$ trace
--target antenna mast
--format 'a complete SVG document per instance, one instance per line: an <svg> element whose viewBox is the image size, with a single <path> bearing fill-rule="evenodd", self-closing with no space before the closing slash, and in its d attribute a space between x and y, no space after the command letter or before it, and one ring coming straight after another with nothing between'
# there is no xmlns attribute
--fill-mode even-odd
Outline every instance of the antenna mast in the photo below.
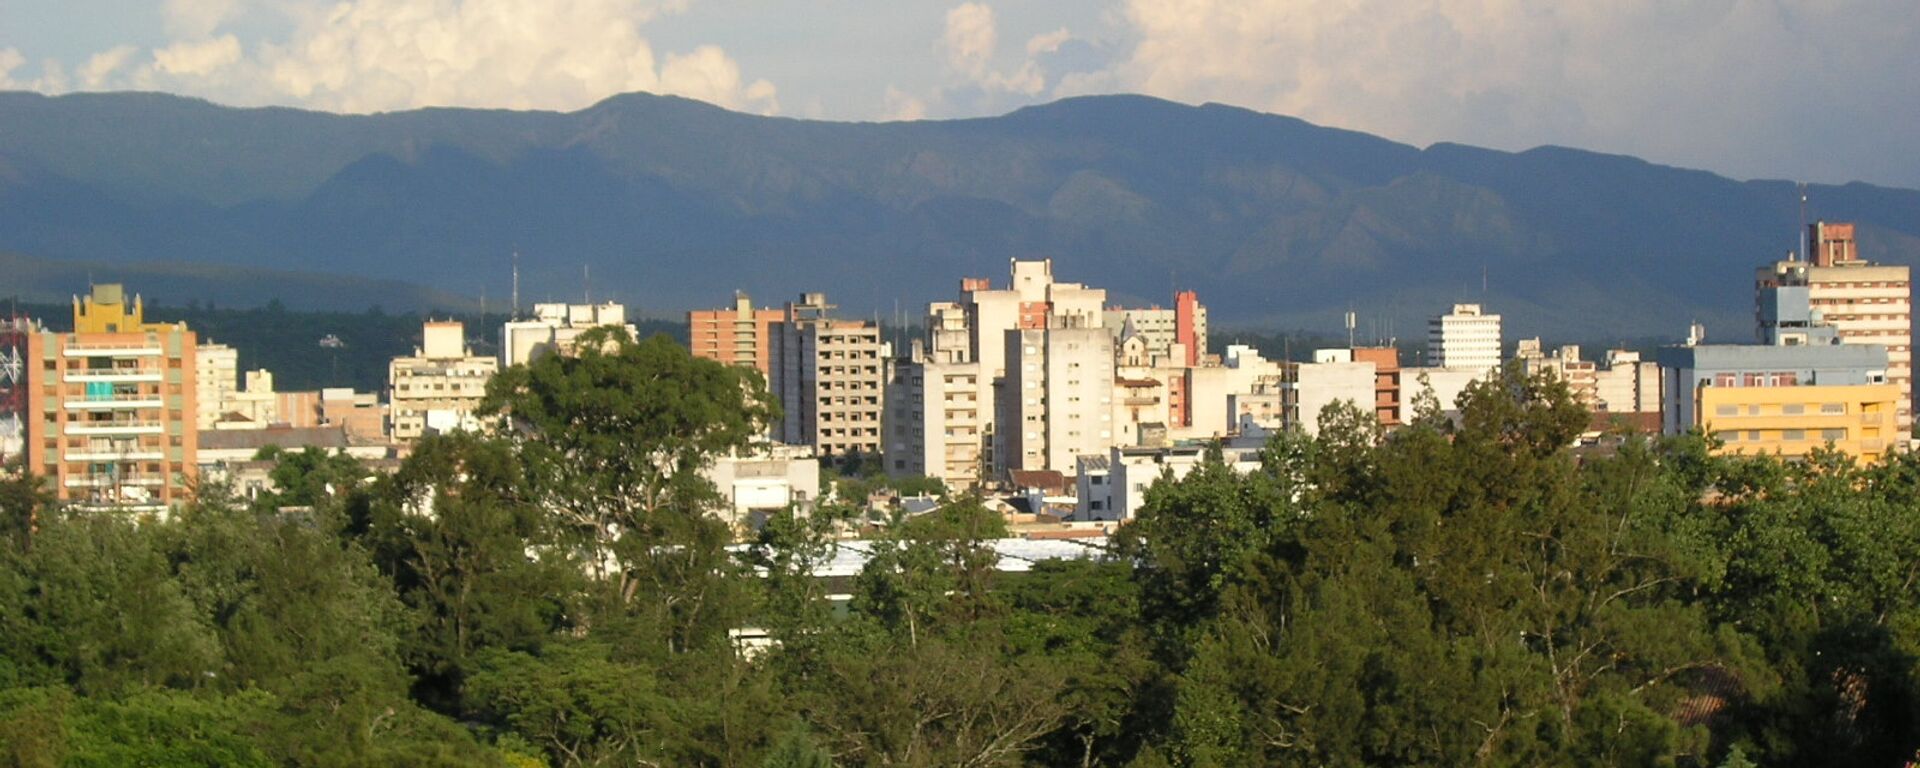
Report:
<svg viewBox="0 0 1920 768"><path fill-rule="evenodd" d="M512 255L512 274L511 305L512 319L518 319L519 284L518 254L516 249Z"/></svg>
<svg viewBox="0 0 1920 768"><path fill-rule="evenodd" d="M1803 262L1810 261L1807 220L1806 211L1808 197L1806 183L1802 182L1799 185L1799 215L1800 219L1798 231L1799 251L1798 260Z"/></svg>

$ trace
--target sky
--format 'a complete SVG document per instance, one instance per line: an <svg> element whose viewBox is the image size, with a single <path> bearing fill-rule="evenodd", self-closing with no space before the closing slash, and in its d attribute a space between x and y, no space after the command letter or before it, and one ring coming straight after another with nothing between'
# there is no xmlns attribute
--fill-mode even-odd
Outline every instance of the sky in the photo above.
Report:
<svg viewBox="0 0 1920 768"><path fill-rule="evenodd" d="M1185 103L1219 102L1359 130L1420 146L1446 140L1515 151L1550 144L1632 155L1733 176L1920 187L1920 2L1909 0L895 0L0 0L0 88L42 91L158 90L239 106L282 105L360 113L438 106L574 110L621 91L671 92L743 111L803 118L869 121L987 116L1071 95L1143 93Z"/></svg>

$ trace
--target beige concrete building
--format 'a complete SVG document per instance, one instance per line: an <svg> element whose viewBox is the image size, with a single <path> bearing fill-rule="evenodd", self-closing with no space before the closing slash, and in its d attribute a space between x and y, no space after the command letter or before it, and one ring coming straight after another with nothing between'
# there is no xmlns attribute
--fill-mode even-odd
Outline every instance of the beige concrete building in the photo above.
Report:
<svg viewBox="0 0 1920 768"><path fill-rule="evenodd" d="M1082 313L1055 317L1065 326L1007 331L1005 373L997 397L996 470L1053 470L1065 473L1073 469L1078 455L1100 453L1116 442L1113 420L1114 368L1113 337L1103 327L1073 327L1073 322L1099 322L1098 314Z"/></svg>
<svg viewBox="0 0 1920 768"><path fill-rule="evenodd" d="M456 321L427 321L423 328L423 342L413 356L396 358L390 362L389 395L392 439L397 442L411 442L430 432L481 429L481 424L475 414L485 394L486 386L499 369L500 358L474 355L466 344L463 323Z"/></svg>
<svg viewBox="0 0 1920 768"><path fill-rule="evenodd" d="M1280 385L1283 402L1281 427L1313 435L1318 435L1320 417L1326 408L1337 402L1346 402L1368 415L1376 415L1372 407L1376 397L1376 366L1370 361L1356 361L1351 349L1325 349L1316 351L1313 363L1286 363Z"/></svg>
<svg viewBox="0 0 1920 768"><path fill-rule="evenodd" d="M1525 373L1530 376L1548 373L1566 385L1577 401L1590 410L1597 409L1599 404L1598 389L1599 366L1594 361L1582 360L1578 345L1562 345L1549 353L1545 351L1538 337L1518 341L1515 356Z"/></svg>
<svg viewBox="0 0 1920 768"><path fill-rule="evenodd" d="M1806 261L1791 258L1759 268L1756 273L1756 308L1765 289L1780 286L1807 286L1812 307L1821 322L1836 329L1843 343L1885 346L1888 354L1887 379L1900 392L1895 416L1904 435L1912 429L1912 292L1909 267L1879 265L1860 258L1852 224L1821 222L1809 225L1808 242L1812 258Z"/></svg>
<svg viewBox="0 0 1920 768"><path fill-rule="evenodd" d="M923 342L914 341L908 357L893 360L886 390L887 408L885 453L889 474L898 477L925 476L942 480L951 490L968 490L979 485L987 459L983 451L984 420L979 397L980 364L964 360L964 347L937 355L927 351Z"/></svg>
<svg viewBox="0 0 1920 768"><path fill-rule="evenodd" d="M856 453L877 456L883 451L882 420L884 411L887 347L880 341L879 328L871 322L831 318L834 305L828 304L824 293L805 293L797 303L788 303L782 320L771 327L770 390L783 406L785 418L771 430L773 439L786 444L813 446L821 457L838 457Z"/></svg>
<svg viewBox="0 0 1920 768"><path fill-rule="evenodd" d="M757 445L733 455L719 457L702 470L702 476L713 484L720 493L723 505L719 512L721 518L739 532L759 529L768 517L792 508L802 514L810 512L817 499L820 483L820 464L811 450L803 446Z"/></svg>
<svg viewBox="0 0 1920 768"><path fill-rule="evenodd" d="M540 355L551 353L572 354L576 337L594 328L605 326L621 327L632 338L637 340L638 330L626 320L624 305L608 302L601 304L582 304L546 303L534 305L532 315L526 319L511 321L503 325L501 339L501 367L530 363Z"/></svg>
<svg viewBox="0 0 1920 768"><path fill-rule="evenodd" d="M1659 366L1656 362L1642 360L1639 353L1627 350L1608 350L1605 360L1606 366L1597 372L1595 378L1595 411L1618 414L1625 413L1659 414L1661 399Z"/></svg>
<svg viewBox="0 0 1920 768"><path fill-rule="evenodd" d="M222 412L222 405L230 401L239 390L240 373L237 350L225 344L205 343L196 348L196 389L197 401L200 405L197 415L197 427L202 430L213 429Z"/></svg>

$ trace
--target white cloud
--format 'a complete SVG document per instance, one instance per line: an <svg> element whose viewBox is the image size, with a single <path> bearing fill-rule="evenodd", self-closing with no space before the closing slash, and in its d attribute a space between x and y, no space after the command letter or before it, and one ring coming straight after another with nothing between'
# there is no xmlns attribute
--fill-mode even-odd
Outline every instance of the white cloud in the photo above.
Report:
<svg viewBox="0 0 1920 768"><path fill-rule="evenodd" d="M1036 96L1046 91L1046 77L1035 57L1055 51L1072 36L1065 27L1037 35L1026 43L1026 56L1021 65L1009 72L994 68L993 59L997 51L998 31L996 17L992 7L982 3L967 2L947 10L941 45L946 53L948 69L963 76L971 86L990 92Z"/></svg>
<svg viewBox="0 0 1920 768"><path fill-rule="evenodd" d="M744 76L738 63L719 46L702 45L685 52L666 52L663 64L643 31L650 20L686 9L685 0L347 0L325 4L317 0L168 0L163 15L171 42L151 51L150 61L127 67L136 50L123 46L98 53L76 72L82 88L131 87L189 93L237 104L278 103L347 112L370 112L430 106L459 106L568 110L584 107L618 92L643 91L678 94L737 109L769 113L779 110L776 87L768 80ZM254 9L278 14L288 31L281 38L245 44L231 31L221 34L235 18ZM46 63L37 79L21 82L19 54L0 59L0 84L52 92L68 90L68 79L56 63Z"/></svg>
<svg viewBox="0 0 1920 768"><path fill-rule="evenodd" d="M172 37L184 39L209 38L223 23L237 15L241 9L241 0L166 0L162 9L162 16L165 29Z"/></svg>
<svg viewBox="0 0 1920 768"><path fill-rule="evenodd" d="M735 109L749 109L769 114L779 111L775 87L764 79L743 85L739 66L718 46L704 45L685 55L669 54L660 74L660 90Z"/></svg>
<svg viewBox="0 0 1920 768"><path fill-rule="evenodd" d="M1920 122L1920 103L1910 85L1920 78L1920 58L1910 54L1920 37L1920 18L1908 3L1841 0L1818 4L1741 1L1681 4L1636 0L1603 3L1494 0L1454 3L1409 3L1402 0L1126 0L1123 17L1136 41L1128 58L1108 71L1060 83L1055 90L1136 90L1179 100L1228 102L1417 142L1457 140L1514 148L1553 143L1632 153L1736 173L1804 173L1835 179L1840 166L1874 167L1869 153L1912 144L1909 127Z"/></svg>
<svg viewBox="0 0 1920 768"><path fill-rule="evenodd" d="M139 50L135 46L123 45L93 55L77 71L81 88L91 90L103 88L108 81Z"/></svg>
<svg viewBox="0 0 1920 768"><path fill-rule="evenodd" d="M1043 33L1030 38L1026 46L1026 52L1030 57L1057 51L1063 43L1071 39L1071 35L1067 28L1063 27L1050 32Z"/></svg>
<svg viewBox="0 0 1920 768"><path fill-rule="evenodd" d="M950 68L976 80L984 78L996 47L997 33L994 13L991 7L982 3L968 2L950 9L945 16L945 29L942 41L947 54L947 63Z"/></svg>
<svg viewBox="0 0 1920 768"><path fill-rule="evenodd" d="M12 79L12 72L24 64L26 58L15 47L0 48L0 89L16 89L24 87L23 83L19 83Z"/></svg>
<svg viewBox="0 0 1920 768"><path fill-rule="evenodd" d="M179 42L153 52L153 68L158 74L185 78L205 76L235 64L242 59L242 49L236 36L229 34L217 38L196 42Z"/></svg>
<svg viewBox="0 0 1920 768"><path fill-rule="evenodd" d="M925 102L893 86L889 86L885 93L884 107L881 119L888 121L905 121L922 120L927 117L927 106Z"/></svg>

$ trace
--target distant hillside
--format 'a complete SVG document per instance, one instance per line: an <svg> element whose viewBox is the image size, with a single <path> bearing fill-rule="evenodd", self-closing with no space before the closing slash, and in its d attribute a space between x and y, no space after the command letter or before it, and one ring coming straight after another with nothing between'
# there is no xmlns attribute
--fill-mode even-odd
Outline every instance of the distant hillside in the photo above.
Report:
<svg viewBox="0 0 1920 768"><path fill-rule="evenodd" d="M287 271L214 263L148 262L45 259L0 252L0 299L55 304L67 302L94 282L120 282L154 302L184 306L189 302L237 307L260 307L277 300L285 307L302 310L362 310L377 307L390 311L465 311L475 307L474 299L393 280L375 280L350 275Z"/></svg>
<svg viewBox="0 0 1920 768"><path fill-rule="evenodd" d="M1007 258L1053 256L1060 277L1105 286L1123 303L1167 302L1174 287L1199 289L1219 325L1335 330L1348 307L1379 333L1418 338L1426 317L1454 301L1481 300L1508 317L1509 334L1571 338L1673 336L1697 318L1722 340L1748 334L1751 268L1794 247L1799 211L1791 183L1740 180L1551 146L1514 154L1443 143L1426 149L1217 104L1195 107L1132 96L1074 98L989 119L856 125L749 116L678 98L626 94L574 113L437 109L348 117L286 109L234 109L158 94L0 95L0 247L49 258L240 265L406 281L505 304L512 252L521 253L522 302L594 293L657 315L724 303L737 287L772 305L801 290L825 290L851 314L918 313L924 301L951 296L962 275L1004 277ZM1811 189L1812 215L1860 222L1863 253L1878 260L1920 265L1920 192L1854 184Z"/></svg>
<svg viewBox="0 0 1920 768"><path fill-rule="evenodd" d="M221 343L237 349L241 370L264 368L274 372L276 388L286 391L346 386L365 392L385 391L390 358L411 354L421 343L423 315L414 312L392 313L384 311L298 311L276 302L261 306L232 307L197 303L190 305L148 304L146 318L163 322L186 322L202 343ZM469 342L478 354L496 354L504 313L434 313L435 319L458 319L465 323ZM72 330L71 303L22 303L15 307L0 306L0 314L17 309L55 331ZM664 333L684 345L687 341L687 326L682 322L643 320L636 324L641 337ZM329 335L343 342L341 347L323 348L318 342Z"/></svg>

